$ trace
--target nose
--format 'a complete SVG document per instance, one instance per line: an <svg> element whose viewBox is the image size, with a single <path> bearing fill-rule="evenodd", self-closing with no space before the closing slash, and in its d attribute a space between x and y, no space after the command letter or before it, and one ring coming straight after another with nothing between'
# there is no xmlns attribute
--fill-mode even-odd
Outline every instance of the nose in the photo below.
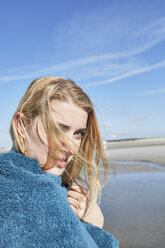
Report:
<svg viewBox="0 0 165 248"><path fill-rule="evenodd" d="M61 142L63 148L63 152L66 157L72 156L74 153L73 142L67 142L69 143L68 146L63 142Z"/></svg>
<svg viewBox="0 0 165 248"><path fill-rule="evenodd" d="M65 148L65 150L63 150L64 155L66 158L70 158L68 157L73 156L73 151L70 149Z"/></svg>

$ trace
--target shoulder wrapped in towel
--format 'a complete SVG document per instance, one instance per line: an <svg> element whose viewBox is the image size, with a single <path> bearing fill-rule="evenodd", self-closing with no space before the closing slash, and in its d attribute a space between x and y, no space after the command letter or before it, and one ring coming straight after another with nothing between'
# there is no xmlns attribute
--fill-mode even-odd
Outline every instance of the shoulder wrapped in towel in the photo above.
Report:
<svg viewBox="0 0 165 248"><path fill-rule="evenodd" d="M11 151L5 154L0 154L0 248L7 248L68 248L115 248L119 247L118 242L112 235L97 227L80 221L79 219L72 210L67 200L67 189L61 185L61 178L57 176L49 174L45 174L36 160L26 157L15 151Z"/></svg>

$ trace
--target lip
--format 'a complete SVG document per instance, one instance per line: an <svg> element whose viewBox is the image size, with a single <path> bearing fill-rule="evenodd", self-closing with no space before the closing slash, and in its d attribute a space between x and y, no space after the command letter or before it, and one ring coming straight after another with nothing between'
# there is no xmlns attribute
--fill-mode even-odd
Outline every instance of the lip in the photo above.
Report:
<svg viewBox="0 0 165 248"><path fill-rule="evenodd" d="M67 159L63 160L65 159L61 159L58 161L57 162L56 166L60 168L62 168L66 167L67 163Z"/></svg>

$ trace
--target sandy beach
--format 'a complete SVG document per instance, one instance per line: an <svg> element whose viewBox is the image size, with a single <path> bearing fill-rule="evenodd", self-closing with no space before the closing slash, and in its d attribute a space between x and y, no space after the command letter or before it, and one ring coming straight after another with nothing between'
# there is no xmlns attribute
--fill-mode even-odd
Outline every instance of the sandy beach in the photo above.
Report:
<svg viewBox="0 0 165 248"><path fill-rule="evenodd" d="M138 139L134 140L118 141L106 142L107 153L108 157L110 160L121 161L145 161L160 164L165 165L165 154L164 156L165 150L165 138L150 138L146 139Z"/></svg>
<svg viewBox="0 0 165 248"><path fill-rule="evenodd" d="M115 166L117 175L114 177L111 172L107 185L103 188L102 195L101 207L105 218L104 229L112 233L120 242L120 248L165 248L165 202L164 198L165 186L165 138L159 139L150 139L130 141L123 141L107 144L107 155L112 167Z"/></svg>

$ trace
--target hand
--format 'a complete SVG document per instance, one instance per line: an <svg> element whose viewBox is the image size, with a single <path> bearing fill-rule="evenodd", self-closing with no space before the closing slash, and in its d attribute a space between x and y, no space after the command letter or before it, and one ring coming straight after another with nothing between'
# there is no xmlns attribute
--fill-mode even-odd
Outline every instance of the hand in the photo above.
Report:
<svg viewBox="0 0 165 248"><path fill-rule="evenodd" d="M68 196L68 201L72 209L79 218L82 219L85 215L89 207L90 203L90 198L88 192L81 186L75 183L73 183L70 187L69 185Z"/></svg>
<svg viewBox="0 0 165 248"><path fill-rule="evenodd" d="M68 201L72 209L79 218L80 219L85 222L95 225L101 228L103 227L104 219L103 215L100 208L96 202L94 203L91 202L90 195L88 191L87 191L81 186L75 183L74 183L69 187L68 194Z"/></svg>

